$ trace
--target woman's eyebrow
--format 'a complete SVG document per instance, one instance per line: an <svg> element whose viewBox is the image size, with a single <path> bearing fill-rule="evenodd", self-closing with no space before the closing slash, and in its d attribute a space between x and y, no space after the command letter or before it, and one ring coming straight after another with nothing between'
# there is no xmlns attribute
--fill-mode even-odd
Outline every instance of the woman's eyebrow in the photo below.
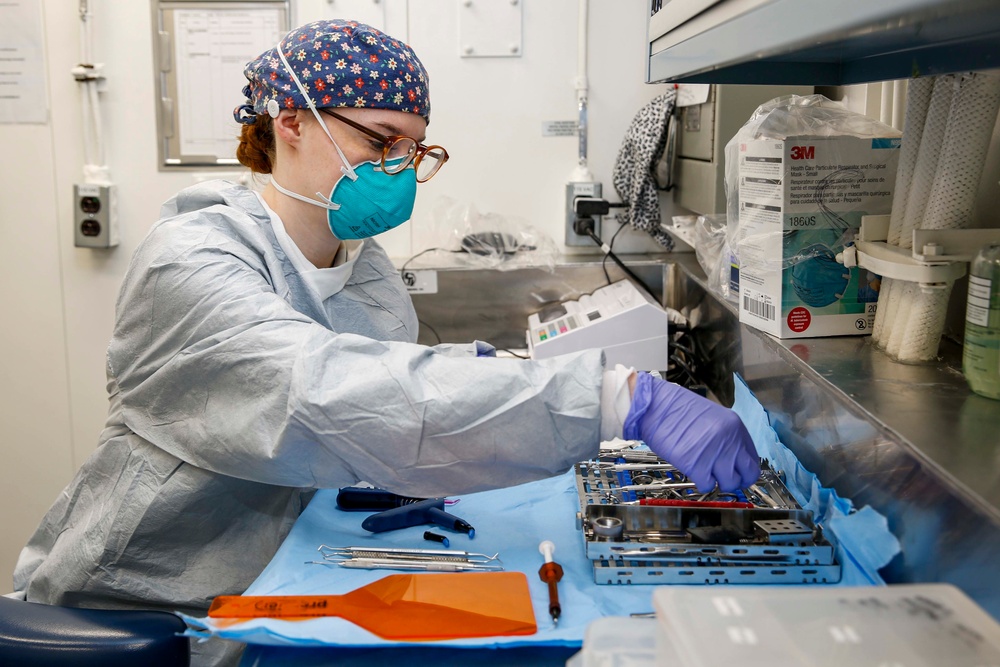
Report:
<svg viewBox="0 0 1000 667"><path fill-rule="evenodd" d="M403 136L409 136L399 127L391 123L382 121L375 121L371 124L384 130L386 135ZM425 137L412 137L420 143L424 143Z"/></svg>

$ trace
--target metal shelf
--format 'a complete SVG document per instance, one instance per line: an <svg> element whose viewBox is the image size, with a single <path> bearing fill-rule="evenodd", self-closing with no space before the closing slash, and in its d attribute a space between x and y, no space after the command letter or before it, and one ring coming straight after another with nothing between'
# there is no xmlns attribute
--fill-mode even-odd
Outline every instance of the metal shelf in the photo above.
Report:
<svg viewBox="0 0 1000 667"><path fill-rule="evenodd" d="M725 0L662 35L650 34L649 82L841 85L1000 67L1000 0Z"/></svg>

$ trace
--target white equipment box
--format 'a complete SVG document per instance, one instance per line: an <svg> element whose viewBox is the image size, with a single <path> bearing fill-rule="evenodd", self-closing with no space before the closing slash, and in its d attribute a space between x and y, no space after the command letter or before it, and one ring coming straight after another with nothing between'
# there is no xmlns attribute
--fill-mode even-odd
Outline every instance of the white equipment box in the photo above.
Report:
<svg viewBox="0 0 1000 667"><path fill-rule="evenodd" d="M627 279L598 289L576 301L563 301L560 314L543 322L537 312L528 317L527 346L532 359L542 359L586 349L604 349L608 369L620 364L647 371L668 369L669 355L669 314L649 296L639 290Z"/></svg>

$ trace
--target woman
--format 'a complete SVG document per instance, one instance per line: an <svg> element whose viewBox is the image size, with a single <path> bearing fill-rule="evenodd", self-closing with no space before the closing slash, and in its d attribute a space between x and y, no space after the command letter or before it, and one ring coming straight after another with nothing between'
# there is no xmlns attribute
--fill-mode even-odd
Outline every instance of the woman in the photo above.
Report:
<svg viewBox="0 0 1000 667"><path fill-rule="evenodd" d="M163 206L162 217L136 251L120 292L113 338L108 349L109 418L98 447L44 519L19 560L14 587L32 601L69 606L159 608L203 614L214 596L242 593L269 561L315 490L366 482L410 496L450 495L516 484L562 472L577 461L595 456L602 437L639 437L691 475L702 488L748 486L760 474L750 438L734 413L669 383L622 368L605 372L601 352L590 351L539 362L494 359L488 344L418 346L415 312L395 268L371 236L408 220L418 182L432 177L448 158L443 148L423 146L430 109L426 73L410 47L368 26L346 21L323 21L298 28L246 67L248 102L235 112L243 127L238 159L257 173L272 175L262 194L221 180L187 188Z"/></svg>

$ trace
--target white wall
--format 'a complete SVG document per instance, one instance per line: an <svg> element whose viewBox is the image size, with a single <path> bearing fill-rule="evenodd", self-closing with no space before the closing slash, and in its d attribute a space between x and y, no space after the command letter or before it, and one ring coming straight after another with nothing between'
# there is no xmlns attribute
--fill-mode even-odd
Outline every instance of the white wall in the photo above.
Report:
<svg viewBox="0 0 1000 667"><path fill-rule="evenodd" d="M80 61L77 3L42 0L51 122L43 125L0 125L0 144L7 149L0 180L0 225L6 242L0 245L0 305L4 326L0 327L0 422L4 427L0 445L0 593L7 589L17 554L53 500L96 445L106 414L104 365L118 287L132 252L157 217L160 204L178 190L206 177L206 173L164 172L157 169L153 70L151 2L90 0L94 15L94 60L106 64L107 88L102 97L108 164L118 189L122 244L114 250L75 249L72 231L72 184L81 180L83 158L78 90L68 70ZM518 216L562 243L564 186L576 162L576 138L542 138L541 121L576 119L577 0L524 1L522 58L459 59L458 0L303 0L293 1L296 24L324 16L359 17L410 41L432 74L433 113L428 139L447 147L453 159L435 180L421 187L413 223L383 238L390 255L404 259L423 244L431 210L442 195L474 203L480 211ZM590 167L609 194L612 165L626 127L636 111L664 88L643 84L644 1L590 0ZM626 252L657 248L644 234L630 231L620 236L615 248ZM234 106L239 103L243 81L233 81Z"/></svg>

